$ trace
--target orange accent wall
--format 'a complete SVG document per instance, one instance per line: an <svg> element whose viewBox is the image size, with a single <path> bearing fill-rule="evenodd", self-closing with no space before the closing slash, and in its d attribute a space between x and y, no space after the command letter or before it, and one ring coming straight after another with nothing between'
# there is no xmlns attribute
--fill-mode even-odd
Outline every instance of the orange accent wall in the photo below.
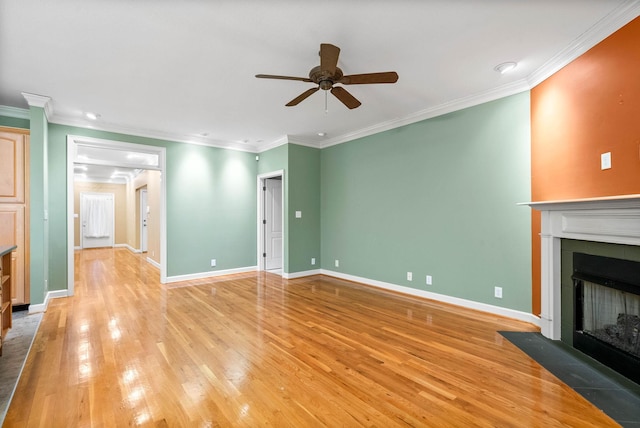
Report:
<svg viewBox="0 0 640 428"><path fill-rule="evenodd" d="M531 145L532 201L541 201L634 194L640 194L640 17L632 21L540 84L531 91ZM534 211L532 218L533 313L540 314L540 215ZM611 152L612 168L607 170L600 169L600 154Z"/></svg>

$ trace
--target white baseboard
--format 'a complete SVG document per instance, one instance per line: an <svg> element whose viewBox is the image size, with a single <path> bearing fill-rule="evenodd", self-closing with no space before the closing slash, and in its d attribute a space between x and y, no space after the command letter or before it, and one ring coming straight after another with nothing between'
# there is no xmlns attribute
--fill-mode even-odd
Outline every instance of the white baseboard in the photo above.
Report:
<svg viewBox="0 0 640 428"><path fill-rule="evenodd" d="M309 276L315 275L322 274L322 270L320 269L314 269L316 270L303 271L299 272L289 273L283 272L282 277L285 279L294 279Z"/></svg>
<svg viewBox="0 0 640 428"><path fill-rule="evenodd" d="M126 248L131 252L137 254L143 253L142 252L140 249L136 249L131 246L128 244L120 244L119 246L125 247Z"/></svg>
<svg viewBox="0 0 640 428"><path fill-rule="evenodd" d="M323 269L322 274L360 283L392 291L433 300L466 308L480 311L502 316L526 322L540 326L540 318L532 314L507 308L492 305L455 297L445 295L380 281L370 279Z"/></svg>
<svg viewBox="0 0 640 428"><path fill-rule="evenodd" d="M257 270L257 266L251 266L247 267L223 270L190 274L173 276L167 277L166 283L170 283L190 280L214 277L231 274L240 273L253 272Z"/></svg>
<svg viewBox="0 0 640 428"><path fill-rule="evenodd" d="M40 304L33 304L29 305L29 309L28 310L29 314L39 313L42 312L46 312L48 305L50 300L56 298L69 297L68 290L58 290L50 291L46 294L45 298L44 303Z"/></svg>
<svg viewBox="0 0 640 428"><path fill-rule="evenodd" d="M146 259L148 263L149 263L158 269L161 269L161 265L157 262L149 257L146 258Z"/></svg>

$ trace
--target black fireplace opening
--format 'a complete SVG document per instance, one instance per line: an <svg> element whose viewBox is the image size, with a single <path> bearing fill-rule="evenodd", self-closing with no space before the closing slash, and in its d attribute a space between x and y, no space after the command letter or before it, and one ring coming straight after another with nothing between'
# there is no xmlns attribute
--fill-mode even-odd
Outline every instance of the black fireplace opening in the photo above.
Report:
<svg viewBox="0 0 640 428"><path fill-rule="evenodd" d="M640 385L640 262L619 259L574 252L573 257L574 310L574 323L573 346L577 349L606 365Z"/></svg>

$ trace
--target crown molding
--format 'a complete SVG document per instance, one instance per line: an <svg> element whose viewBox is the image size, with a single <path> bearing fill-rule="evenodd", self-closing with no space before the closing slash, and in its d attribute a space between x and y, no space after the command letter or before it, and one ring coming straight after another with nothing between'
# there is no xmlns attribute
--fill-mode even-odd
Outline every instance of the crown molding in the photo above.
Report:
<svg viewBox="0 0 640 428"><path fill-rule="evenodd" d="M46 96L22 92L22 95L28 103L30 107L36 107L43 108L48 121L53 114L52 101L50 97Z"/></svg>
<svg viewBox="0 0 640 428"><path fill-rule="evenodd" d="M441 104L432 108L426 109L404 117L381 123L346 134L329 139L323 142L319 148L325 148L386 131L404 126L471 107L523 92L530 89L530 88L525 78L514 82L480 93Z"/></svg>
<svg viewBox="0 0 640 428"><path fill-rule="evenodd" d="M21 119L25 119L30 120L30 113L28 109L19 108L8 106L0 105L0 115L3 116Z"/></svg>
<svg viewBox="0 0 640 428"><path fill-rule="evenodd" d="M199 145L233 150L253 153L257 153L258 149L255 145L211 139L200 136L166 132L119 125L99 121L88 123L84 120L71 118L54 114L50 120L51 123L93 130L155 139L174 142Z"/></svg>
<svg viewBox="0 0 640 428"><path fill-rule="evenodd" d="M551 76L612 34L640 15L640 1L636 0L627 0L591 27L564 49L550 59L544 64L532 73L527 78L530 88L533 88Z"/></svg>
<svg viewBox="0 0 640 428"><path fill-rule="evenodd" d="M256 153L261 153L289 143L291 142L289 137L288 135L284 135L284 136L270 142L261 144L258 148Z"/></svg>

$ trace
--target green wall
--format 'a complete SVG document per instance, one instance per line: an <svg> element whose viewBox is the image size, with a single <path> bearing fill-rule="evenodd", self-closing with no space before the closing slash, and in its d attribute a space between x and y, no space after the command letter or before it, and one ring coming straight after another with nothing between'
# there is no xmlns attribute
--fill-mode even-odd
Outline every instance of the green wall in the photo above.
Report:
<svg viewBox="0 0 640 428"><path fill-rule="evenodd" d="M288 273L302 272L320 268L321 264L320 181L320 150L315 148L289 144L288 204L287 215L289 222L287 238L289 251L288 256ZM297 219L294 212L301 211L302 217ZM312 257L316 259L315 265L310 264Z"/></svg>
<svg viewBox="0 0 640 428"><path fill-rule="evenodd" d="M0 115L0 126L11 127L25 129L30 129L30 120L28 119L17 118L5 116Z"/></svg>
<svg viewBox="0 0 640 428"><path fill-rule="evenodd" d="M29 179L30 192L29 197L29 226L30 230L29 235L30 242L29 246L30 296L32 304L43 304L45 295L52 285L49 281L50 275L49 269L51 265L49 248L50 236L49 220L52 216L48 202L48 149L48 129L46 116L43 108L31 107L30 112L30 129L29 158L30 162Z"/></svg>
<svg viewBox="0 0 640 428"><path fill-rule="evenodd" d="M210 259L214 258L218 261L215 270L220 270L256 266L256 178L257 170L255 154L196 145L180 144L167 144L167 263L169 276L210 271Z"/></svg>
<svg viewBox="0 0 640 428"><path fill-rule="evenodd" d="M324 149L321 153L321 222L322 268L328 270L528 312L531 308L531 266L530 209L515 204L530 200L530 156L529 93L527 92ZM503 287L503 299L494 298L494 286ZM433 285L426 286L426 275L433 276ZM413 281L407 281L407 272L413 272ZM336 258L341 265L335 267Z"/></svg>

